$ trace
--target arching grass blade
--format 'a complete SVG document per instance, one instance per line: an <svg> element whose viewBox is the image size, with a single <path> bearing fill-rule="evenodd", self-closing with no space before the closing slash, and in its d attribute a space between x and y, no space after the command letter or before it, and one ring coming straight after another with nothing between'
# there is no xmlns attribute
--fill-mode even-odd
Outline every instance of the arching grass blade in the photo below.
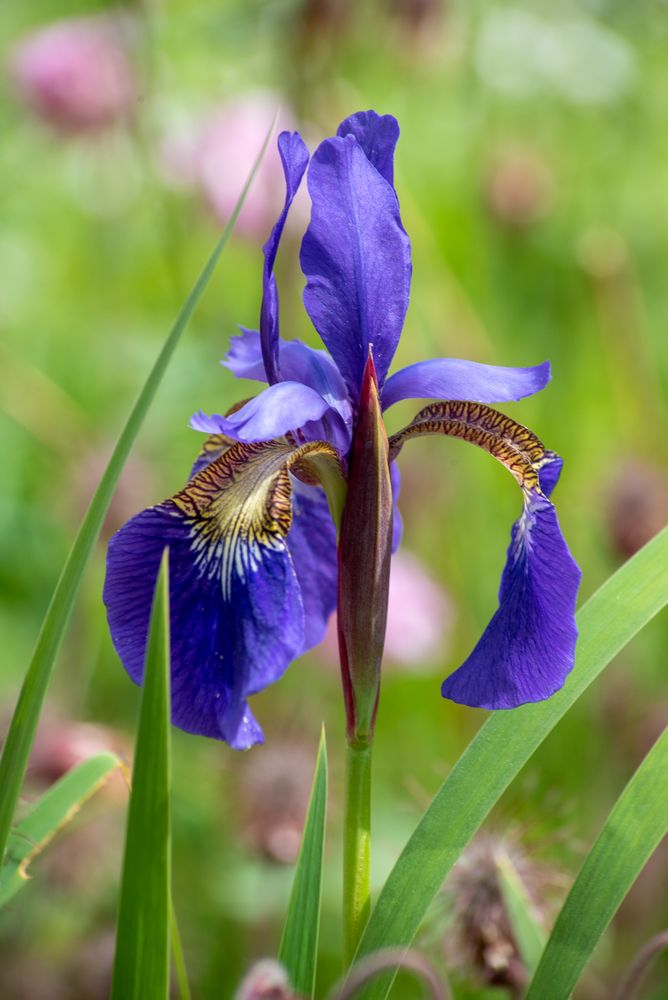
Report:
<svg viewBox="0 0 668 1000"><path fill-rule="evenodd" d="M319 746L311 795L284 928L279 951L279 960L286 970L293 988L299 996L310 998L314 996L320 916L328 777L325 732L323 727Z"/></svg>
<svg viewBox="0 0 668 1000"><path fill-rule="evenodd" d="M169 617L168 555L165 551L154 598L147 648L135 749L117 924L116 949L110 1000L167 1000L169 988L170 907L171 903L170 730Z"/></svg>
<svg viewBox="0 0 668 1000"><path fill-rule="evenodd" d="M584 863L558 916L527 995L527 1000L560 1000L570 995L601 936L647 861L668 830L668 795L666 791L666 777L668 773L668 728L666 728L621 794Z"/></svg>
<svg viewBox="0 0 668 1000"><path fill-rule="evenodd" d="M4 855L6 845L42 706L53 668L85 570L101 528L118 479L180 338L192 315L212 275L221 254L228 241L268 144L273 128L273 123L232 214L219 240L185 301L127 420L80 528L55 589L44 619L11 722L0 759L0 860Z"/></svg>
<svg viewBox="0 0 668 1000"><path fill-rule="evenodd" d="M4 906L29 880L28 867L35 857L43 851L54 837L75 817L85 802L98 791L123 763L117 755L105 752L85 760L73 768L51 786L32 806L29 812L13 830L9 838L6 856L0 871L0 907Z"/></svg>
<svg viewBox="0 0 668 1000"><path fill-rule="evenodd" d="M574 669L563 690L547 701L506 712L497 712L485 723L453 769L419 823L388 878L360 942L358 957L388 947L408 947L448 872L504 791L555 725L589 685L634 635L668 603L668 529L664 529L607 581L580 610L577 617L580 635ZM362 990L359 1000L378 1000L386 996L393 977L385 977Z"/></svg>

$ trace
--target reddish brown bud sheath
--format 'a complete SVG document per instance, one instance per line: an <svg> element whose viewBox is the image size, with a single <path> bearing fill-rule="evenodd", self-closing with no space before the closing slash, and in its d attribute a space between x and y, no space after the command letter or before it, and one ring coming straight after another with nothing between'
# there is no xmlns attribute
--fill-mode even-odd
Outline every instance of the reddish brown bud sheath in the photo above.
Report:
<svg viewBox="0 0 668 1000"><path fill-rule="evenodd" d="M343 687L346 706L348 741L357 744L369 744L372 738L379 693L381 666L386 629L392 532L392 493L390 476L388 439L382 418L376 373L371 348L364 375L351 455L347 495L342 518L339 547L338 631Z"/></svg>

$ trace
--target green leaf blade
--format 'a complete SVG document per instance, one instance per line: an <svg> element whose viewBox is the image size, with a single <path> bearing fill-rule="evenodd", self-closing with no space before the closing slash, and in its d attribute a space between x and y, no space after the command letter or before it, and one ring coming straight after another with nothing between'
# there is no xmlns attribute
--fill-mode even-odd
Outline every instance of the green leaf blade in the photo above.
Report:
<svg viewBox="0 0 668 1000"><path fill-rule="evenodd" d="M535 972L546 943L547 935L534 914L532 904L520 875L507 854L501 854L497 859L497 866L502 897L521 959L525 968L530 975Z"/></svg>
<svg viewBox="0 0 668 1000"><path fill-rule="evenodd" d="M171 888L170 743L169 603L168 558L166 551L163 557L152 611L147 648L128 817L118 917L116 946L111 995L112 1000L166 1000L169 992L169 965Z"/></svg>
<svg viewBox="0 0 668 1000"><path fill-rule="evenodd" d="M273 122L231 216L199 276L184 303L122 430L109 462L82 522L58 581L41 627L30 664L12 717L0 759L0 860L4 854L42 707L53 669L85 571L101 529L119 477L179 341L213 273L224 248L227 244L268 145L274 126Z"/></svg>
<svg viewBox="0 0 668 1000"><path fill-rule="evenodd" d="M460 758L410 838L382 890L361 941L356 958L389 947L408 947L431 903L452 866L502 794L559 720L620 650L668 603L668 529L664 529L607 581L580 610L577 617L580 634L575 667L564 688L548 701L492 715ZM393 976L385 976L364 988L359 995L360 1000L381 1000L387 995Z"/></svg>
<svg viewBox="0 0 668 1000"><path fill-rule="evenodd" d="M10 836L5 860L0 870L0 907L4 906L28 881L27 868L30 863L73 818L87 800L96 793L123 763L117 755L105 752L85 760L73 768L49 788L34 804L22 821L15 827Z"/></svg>
<svg viewBox="0 0 668 1000"><path fill-rule="evenodd" d="M629 782L617 801L584 863L559 914L528 992L526 1000L557 1000L569 996L599 940L645 864L668 830L668 796L665 791L665 780L668 773L668 728L666 728Z"/></svg>
<svg viewBox="0 0 668 1000"><path fill-rule="evenodd" d="M279 960L286 970L293 988L298 995L310 998L314 997L322 887L328 779L325 733L323 728L318 751L311 795L285 923L279 950Z"/></svg>

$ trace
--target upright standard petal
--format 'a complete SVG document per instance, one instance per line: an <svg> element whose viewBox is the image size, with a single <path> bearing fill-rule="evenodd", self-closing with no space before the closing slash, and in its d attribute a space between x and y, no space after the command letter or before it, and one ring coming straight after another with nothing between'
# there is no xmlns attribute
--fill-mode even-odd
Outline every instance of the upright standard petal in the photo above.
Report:
<svg viewBox="0 0 668 1000"><path fill-rule="evenodd" d="M284 207L264 247L263 294L260 321L261 346L267 380L271 385L279 380L278 359L279 313L278 291L273 270L277 252L287 216L308 164L309 156L308 150L299 133L282 132L278 139L278 146L286 182L286 195Z"/></svg>
<svg viewBox="0 0 668 1000"><path fill-rule="evenodd" d="M126 669L134 681L141 682L152 595L163 549L169 545L172 660L172 714L174 723L187 731L226 740L236 749L245 749L263 739L246 699L279 678L290 662L304 647L304 610L299 583L287 542L292 519L290 468L316 454L338 461L326 444L293 447L275 441L264 445L235 443L196 475L180 494L136 516L115 535L109 547L104 595L113 642Z"/></svg>
<svg viewBox="0 0 668 1000"><path fill-rule="evenodd" d="M411 274L410 242L402 226L394 189L372 164L353 135L325 140L313 156L307 177L312 201L311 222L302 242L301 265L308 282L304 291L304 303L314 325L344 377L353 401L357 402L370 344L373 348L379 384L383 382L397 346L408 305Z"/></svg>
<svg viewBox="0 0 668 1000"><path fill-rule="evenodd" d="M208 415L200 410L191 417L190 425L193 429L210 434L222 434L238 441L253 442L268 441L292 432L302 441L326 440L344 456L347 452L350 441L350 429L338 411L314 390L298 382L280 382L271 386L226 416L218 414Z"/></svg>
<svg viewBox="0 0 668 1000"><path fill-rule="evenodd" d="M400 131L397 120L391 115L380 116L373 110L355 113L344 120L338 127L337 136L342 137L354 135L369 160L382 176L393 186L394 180L394 154Z"/></svg>
<svg viewBox="0 0 668 1000"><path fill-rule="evenodd" d="M550 368L549 361L527 369L487 365L460 359L440 358L416 363L401 370L389 377L383 388L382 397L383 410L407 398L425 399L429 398L460 401L469 400L488 404L518 400L544 389L550 379Z"/></svg>
<svg viewBox="0 0 668 1000"><path fill-rule="evenodd" d="M507 563L502 577L498 609L469 659L443 683L442 695L463 704L491 709L510 708L528 702L543 700L560 688L572 667L577 633L574 617L580 573L561 534L555 509L541 488L542 480L548 493L556 483L561 466L560 458L546 449L531 431L485 405L468 402L448 402L425 407L409 426L390 439L391 454L394 459L407 439L426 434L444 434L470 441L490 453L509 469L523 490L524 512L513 528Z"/></svg>

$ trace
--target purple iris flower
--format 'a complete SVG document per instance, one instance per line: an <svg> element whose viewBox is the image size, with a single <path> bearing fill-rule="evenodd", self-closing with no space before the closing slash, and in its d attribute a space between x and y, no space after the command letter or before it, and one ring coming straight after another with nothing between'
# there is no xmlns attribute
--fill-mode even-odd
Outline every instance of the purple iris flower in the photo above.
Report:
<svg viewBox="0 0 668 1000"><path fill-rule="evenodd" d="M377 463L388 484L389 508L382 525L357 523L358 539L387 534L387 555L398 546L402 526L396 508L400 480L395 461L406 441L428 434L445 434L473 442L506 465L520 486L524 508L513 529L495 614L468 659L443 682L442 695L463 704L502 710L546 698L561 687L572 666L576 634L574 611L580 573L563 538L550 497L563 462L530 431L488 405L521 399L544 388L551 376L548 363L526 368L507 368L445 358L422 361L387 377L408 310L412 256L393 183L393 156L400 130L395 118L370 111L355 114L340 124L337 135L322 142L311 159L300 134L284 132L277 139L286 181L285 205L265 246L260 329L234 338L224 363L236 376L268 383L268 387L224 416L196 413L190 425L208 435L186 486L177 495L133 517L110 542L104 595L113 642L131 678L141 681L152 595L164 547L170 550L173 722L184 730L222 739L242 750L264 738L246 700L279 678L292 660L319 642L337 602L337 586L355 572L355 546L341 542L339 575L336 520L347 520L363 517L365 464ZM278 293L273 269L287 214L307 169L312 215L301 246L305 309L328 351L280 338ZM375 424L369 408L375 399L378 413L407 398L435 400L388 441L380 416ZM381 653L385 619L382 606L377 617ZM382 442L364 458L368 435ZM377 599L369 576L369 603Z"/></svg>

